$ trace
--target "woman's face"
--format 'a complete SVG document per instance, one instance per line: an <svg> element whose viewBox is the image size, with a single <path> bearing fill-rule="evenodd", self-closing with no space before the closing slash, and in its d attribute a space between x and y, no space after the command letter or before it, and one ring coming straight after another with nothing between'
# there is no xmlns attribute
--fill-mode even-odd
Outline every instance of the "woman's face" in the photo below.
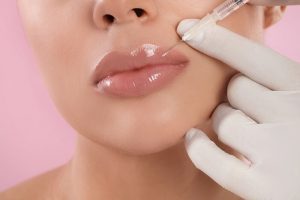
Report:
<svg viewBox="0 0 300 200"><path fill-rule="evenodd" d="M201 18L221 2L223 0L141 0L124 0L120 1L114 0L19 0L19 9L28 37L37 56L39 65L50 94L58 109L64 117L78 133L87 137L98 143L115 148L133 154L146 154L161 151L179 142L187 130L193 127L205 128L213 109L221 102L225 95L226 87L230 78L236 72L228 66L197 51L184 44L180 45L177 49L188 57L189 63L184 72L179 75L171 82L162 88L144 96L123 98L97 93L94 87L90 82L95 65L108 51L128 51L144 44L151 44L168 47L179 40L176 30L178 23L184 18ZM263 8L250 6L247 5L222 22L223 26L252 39L261 41L263 29ZM135 8L145 9L146 15L140 18L135 15L130 22L108 24L101 16L108 14L125 18L129 10Z"/></svg>

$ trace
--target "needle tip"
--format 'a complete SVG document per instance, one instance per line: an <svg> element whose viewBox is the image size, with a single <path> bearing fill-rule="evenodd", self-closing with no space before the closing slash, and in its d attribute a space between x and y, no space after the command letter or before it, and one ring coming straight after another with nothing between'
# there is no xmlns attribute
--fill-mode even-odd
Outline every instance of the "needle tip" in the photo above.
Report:
<svg viewBox="0 0 300 200"><path fill-rule="evenodd" d="M164 54L162 54L162 57L165 57L170 51L176 47L179 43L176 43L176 44L172 46L168 49L166 50Z"/></svg>

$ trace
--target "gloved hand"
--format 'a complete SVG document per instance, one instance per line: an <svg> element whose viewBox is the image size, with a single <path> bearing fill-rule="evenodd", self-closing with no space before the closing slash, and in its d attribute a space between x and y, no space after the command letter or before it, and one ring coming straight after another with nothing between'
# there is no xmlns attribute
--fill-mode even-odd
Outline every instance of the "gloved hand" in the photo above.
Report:
<svg viewBox="0 0 300 200"><path fill-rule="evenodd" d="M200 30L195 38L187 42L192 47L233 67L241 73L236 76L230 81L227 92L228 102L218 106L212 116L214 130L219 140L236 150L251 162L250 164L224 151L208 138L205 133L200 130L193 128L186 134L185 143L188 154L195 166L201 170L226 189L245 199L266 200L300 200L300 65L284 57L272 50L232 32L212 22ZM184 20L179 24L178 33L182 36L197 20Z"/></svg>

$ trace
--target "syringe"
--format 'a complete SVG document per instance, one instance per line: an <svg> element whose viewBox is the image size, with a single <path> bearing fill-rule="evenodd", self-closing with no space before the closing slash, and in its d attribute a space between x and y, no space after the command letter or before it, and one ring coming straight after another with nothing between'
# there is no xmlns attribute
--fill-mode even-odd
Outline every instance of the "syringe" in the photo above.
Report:
<svg viewBox="0 0 300 200"><path fill-rule="evenodd" d="M241 7L246 4L249 0L227 0L217 7L209 14L203 18L197 23L189 30L183 35L181 41L178 42L167 50L163 55L164 56L168 54L168 52L174 48L179 44L186 41L191 40L197 34L198 30L202 28L207 24L213 22L215 23L225 18Z"/></svg>

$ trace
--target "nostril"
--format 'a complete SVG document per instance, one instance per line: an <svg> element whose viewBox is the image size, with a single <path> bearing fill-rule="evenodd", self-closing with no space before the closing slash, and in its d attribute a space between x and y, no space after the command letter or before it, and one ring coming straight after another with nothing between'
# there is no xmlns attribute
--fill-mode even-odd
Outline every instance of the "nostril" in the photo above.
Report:
<svg viewBox="0 0 300 200"><path fill-rule="evenodd" d="M116 20L116 19L113 15L109 14L105 14L104 16L103 14L103 19L107 24L111 24L115 22ZM134 11L137 17L143 17L146 13L146 11L140 8L135 8L131 10Z"/></svg>
<svg viewBox="0 0 300 200"><path fill-rule="evenodd" d="M147 13L142 9L138 8L133 8L135 9L131 9L136 13L137 17L141 17L145 14Z"/></svg>
<svg viewBox="0 0 300 200"><path fill-rule="evenodd" d="M114 23L115 19L115 17L109 14L107 14L103 16L104 21L110 24L113 23Z"/></svg>

